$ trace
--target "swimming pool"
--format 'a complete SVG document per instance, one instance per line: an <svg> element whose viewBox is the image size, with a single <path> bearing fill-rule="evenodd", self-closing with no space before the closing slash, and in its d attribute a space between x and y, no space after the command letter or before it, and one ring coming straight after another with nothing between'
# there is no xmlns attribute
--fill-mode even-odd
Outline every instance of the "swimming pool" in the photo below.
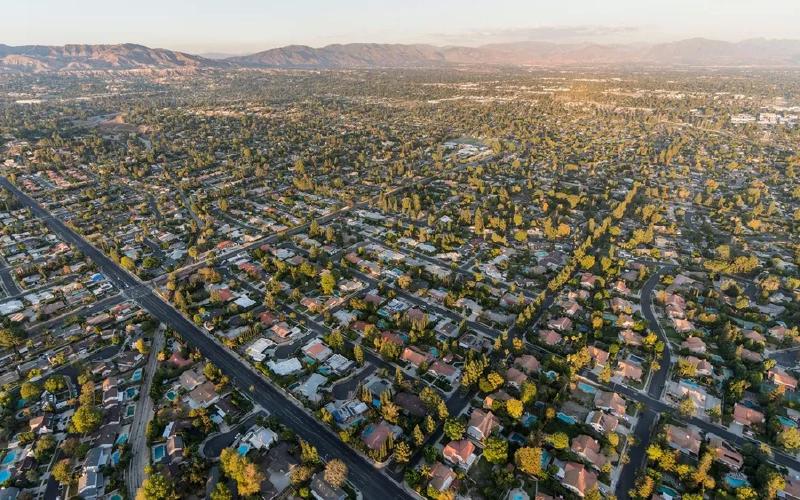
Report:
<svg viewBox="0 0 800 500"><path fill-rule="evenodd" d="M125 414L127 418L132 417L134 416L135 412L135 405L131 404L126 407L126 412Z"/></svg>
<svg viewBox="0 0 800 500"><path fill-rule="evenodd" d="M131 379L131 381L135 382L139 382L142 378L142 374L143 372L142 368L137 368L133 373Z"/></svg>
<svg viewBox="0 0 800 500"><path fill-rule="evenodd" d="M679 494L676 490L665 485L661 485L657 490L658 493L666 495L670 497L671 498L676 498L680 495Z"/></svg>
<svg viewBox="0 0 800 500"><path fill-rule="evenodd" d="M126 443L128 439L128 435L127 433L123 433L118 436L118 437L115 442L116 445L120 445Z"/></svg>
<svg viewBox="0 0 800 500"><path fill-rule="evenodd" d="M569 425L573 425L578 421L573 417L565 414L561 412L558 412L556 416L560 420L565 423Z"/></svg>
<svg viewBox="0 0 800 500"><path fill-rule="evenodd" d="M0 469L0 484L4 483L10 479L11 477L11 473L10 471L6 469L2 469L1 471Z"/></svg>
<svg viewBox="0 0 800 500"><path fill-rule="evenodd" d="M120 494L116 493L109 495L109 500L122 500L122 496Z"/></svg>
<svg viewBox="0 0 800 500"><path fill-rule="evenodd" d="M164 458L166 451L166 447L163 443L153 446L151 455L154 462L157 462Z"/></svg>
<svg viewBox="0 0 800 500"><path fill-rule="evenodd" d="M118 465L120 461L120 452L117 450L112 453L111 458L112 462L114 465Z"/></svg>
<svg viewBox="0 0 800 500"><path fill-rule="evenodd" d="M744 486L748 484L747 478L743 474L739 473L728 473L725 477L725 481L728 486L735 489Z"/></svg>
<svg viewBox="0 0 800 500"><path fill-rule="evenodd" d="M246 443L243 443L238 446L237 451L238 452L240 456L244 456L248 453L250 449L250 445Z"/></svg>
<svg viewBox="0 0 800 500"><path fill-rule="evenodd" d="M14 462L15 461L17 452L14 450L10 451L9 451L0 463L0 465L8 465Z"/></svg>
<svg viewBox="0 0 800 500"><path fill-rule="evenodd" d="M126 388L125 394L127 399L132 399L136 397L138 393L138 389L132 387L127 389Z"/></svg>
<svg viewBox="0 0 800 500"><path fill-rule="evenodd" d="M177 397L177 393L173 390L168 390L165 395L166 399L167 399L172 402L173 400L174 402Z"/></svg>
<svg viewBox="0 0 800 500"><path fill-rule="evenodd" d="M782 426L787 427L795 428L799 425L795 421L787 417L783 416L778 416L777 418Z"/></svg>
<svg viewBox="0 0 800 500"><path fill-rule="evenodd" d="M578 389L588 394L594 394L598 391L597 390L596 388L584 382L578 382L577 385Z"/></svg>

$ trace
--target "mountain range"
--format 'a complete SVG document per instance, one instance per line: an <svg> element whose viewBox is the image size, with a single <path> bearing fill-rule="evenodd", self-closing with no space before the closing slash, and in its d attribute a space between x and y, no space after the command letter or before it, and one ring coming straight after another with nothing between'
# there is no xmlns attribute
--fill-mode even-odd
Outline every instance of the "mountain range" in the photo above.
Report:
<svg viewBox="0 0 800 500"><path fill-rule="evenodd" d="M654 44L618 44L523 42L488 44L479 47L357 43L329 45L321 48L293 45L268 50L249 55L214 59L166 49L151 48L136 44L41 46L37 45L19 46L0 45L0 72L53 72L97 70L193 70L209 68L281 68L310 69L443 67L457 65L546 66L550 67L584 65L714 66L800 67L800 40L751 39L738 42L729 42L699 38L693 38L674 42Z"/></svg>

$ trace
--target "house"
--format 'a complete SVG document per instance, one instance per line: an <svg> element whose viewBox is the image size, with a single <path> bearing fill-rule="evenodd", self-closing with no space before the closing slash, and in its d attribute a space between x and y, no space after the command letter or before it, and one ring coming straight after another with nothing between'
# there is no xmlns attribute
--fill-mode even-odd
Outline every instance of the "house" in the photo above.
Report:
<svg viewBox="0 0 800 500"><path fill-rule="evenodd" d="M476 458L475 451L476 448L474 443L467 439L462 439L458 441L452 441L445 446L442 452L444 459L450 463L464 470L468 470L474 462Z"/></svg>
<svg viewBox="0 0 800 500"><path fill-rule="evenodd" d="M595 439L587 435L583 434L572 438L571 451L575 453L588 461L593 468L600 470L608 460L600 451L601 447L600 443Z"/></svg>
<svg viewBox="0 0 800 500"><path fill-rule="evenodd" d="M559 332L563 332L568 331L572 329L572 322L568 317L562 317L557 319L552 319L547 323L548 328Z"/></svg>
<svg viewBox="0 0 800 500"><path fill-rule="evenodd" d="M275 374L281 376L287 376L302 371L303 367L300 361L296 358L290 358L276 362L272 360L268 361L267 364L268 368Z"/></svg>
<svg viewBox="0 0 800 500"><path fill-rule="evenodd" d="M437 360L429 368L428 372L443 378L452 384L456 382L460 376L460 370L449 364Z"/></svg>
<svg viewBox="0 0 800 500"><path fill-rule="evenodd" d="M713 366L707 360L698 358L694 356L688 356L681 359L689 365L693 367L697 375L704 376L711 376L713 372Z"/></svg>
<svg viewBox="0 0 800 500"><path fill-rule="evenodd" d="M100 447L93 447L88 451L84 460L83 468L87 471L99 472L101 468L107 464L109 456L106 452L106 450Z"/></svg>
<svg viewBox="0 0 800 500"><path fill-rule="evenodd" d="M618 428L619 420L616 416L605 413L601 411L592 411L587 416L585 423L589 425L599 433L603 434L607 432L613 432Z"/></svg>
<svg viewBox="0 0 800 500"><path fill-rule="evenodd" d="M389 438L391 436L393 440L402 434L402 430L399 426L392 425L383 420L378 424L369 424L364 430L361 435L362 442L370 449L375 451L380 450Z"/></svg>
<svg viewBox="0 0 800 500"><path fill-rule="evenodd" d="M595 346L589 346L588 349L590 357L594 360L596 366L605 366L608 360L609 356L608 352Z"/></svg>
<svg viewBox="0 0 800 500"><path fill-rule="evenodd" d="M495 403L504 403L512 398L509 394L502 390L500 390L488 395L484 399L483 403L483 407L487 409L494 409Z"/></svg>
<svg viewBox="0 0 800 500"><path fill-rule="evenodd" d="M41 435L54 432L55 427L54 416L50 413L46 413L32 418L29 421L30 432Z"/></svg>
<svg viewBox="0 0 800 500"><path fill-rule="evenodd" d="M471 414L467 430L468 435L479 442L490 436L500 425L499 419L490 411L485 411L478 409L474 409Z"/></svg>
<svg viewBox="0 0 800 500"><path fill-rule="evenodd" d="M622 360L618 362L617 368L614 372L615 376L636 381L641 382L643 371L641 366L628 360Z"/></svg>
<svg viewBox="0 0 800 500"><path fill-rule="evenodd" d="M761 412L738 403L734 404L733 420L737 423L744 426L750 426L763 424L765 420L764 414Z"/></svg>
<svg viewBox="0 0 800 500"><path fill-rule="evenodd" d="M580 280L580 286L586 289L592 289L595 287L598 278L591 273L582 273Z"/></svg>
<svg viewBox="0 0 800 500"><path fill-rule="evenodd" d="M527 381L527 375L519 370L513 367L512 367L507 370L506 377L508 384L515 388L520 389L522 385Z"/></svg>
<svg viewBox="0 0 800 500"><path fill-rule="evenodd" d="M519 356L514 360L514 365L520 369L524 372L529 375L536 372L540 371L540 363L537 358L532 355L528 354L523 355Z"/></svg>
<svg viewBox="0 0 800 500"><path fill-rule="evenodd" d="M323 473L316 473L313 477L310 486L310 494L317 500L345 500L349 497L346 492L340 488L336 487L325 481Z"/></svg>
<svg viewBox="0 0 800 500"><path fill-rule="evenodd" d="M596 408L612 413L612 414L621 418L625 418L626 414L626 404L624 399L616 392L599 390L595 393L594 400L594 404Z"/></svg>
<svg viewBox="0 0 800 500"><path fill-rule="evenodd" d="M699 432L695 429L676 426L668 423L665 427L666 440L669 446L684 453L697 456L700 450L701 440Z"/></svg>
<svg viewBox="0 0 800 500"><path fill-rule="evenodd" d="M431 469L431 475L429 483L429 486L433 488L437 491L442 492L449 489L456 478L456 475L452 469L440 462L436 462Z"/></svg>
<svg viewBox="0 0 800 500"><path fill-rule="evenodd" d="M715 450L716 460L722 463L734 471L740 470L744 462L743 456L731 447L727 442L716 436L710 434L709 439L710 447Z"/></svg>
<svg viewBox="0 0 800 500"><path fill-rule="evenodd" d="M166 451L167 455L172 463L176 463L182 461L184 456L184 445L182 437L178 435L172 435L167 439L166 446Z"/></svg>
<svg viewBox="0 0 800 500"><path fill-rule="evenodd" d="M317 338L312 340L301 349L304 354L315 361L322 362L332 355L332 351L329 347L325 345L323 341Z"/></svg>
<svg viewBox="0 0 800 500"><path fill-rule="evenodd" d="M191 369L183 372L179 377L179 382L182 388L187 391L192 391L198 386L206 381L205 375L196 371L195 369Z"/></svg>
<svg viewBox="0 0 800 500"><path fill-rule="evenodd" d="M694 353L699 354L705 354L707 349L706 345L704 341L698 337L690 336L680 344L682 349L686 349Z"/></svg>
<svg viewBox="0 0 800 500"><path fill-rule="evenodd" d="M581 498L585 496L586 492L592 490L596 485L598 480L596 474L586 469L584 465L574 462L567 462L563 471L562 485L573 492Z"/></svg>
<svg viewBox="0 0 800 500"><path fill-rule="evenodd" d="M206 381L198 386L186 396L186 401L192 409L205 408L215 403L220 398L213 383L209 381Z"/></svg>
<svg viewBox="0 0 800 500"><path fill-rule="evenodd" d="M427 410L424 405L420 397L415 394L405 392L401 392L395 397L394 401L403 411L412 416L420 418L425 416L427 414Z"/></svg>
<svg viewBox="0 0 800 500"><path fill-rule="evenodd" d="M782 369L778 368L774 368L768 371L768 375L770 379L773 383L777 385L782 386L793 391L796 390L798 382L797 379Z"/></svg>
<svg viewBox="0 0 800 500"><path fill-rule="evenodd" d="M643 337L640 335L629 329L624 329L619 332L618 338L627 345L635 347L639 347L643 345Z"/></svg>
<svg viewBox="0 0 800 500"><path fill-rule="evenodd" d="M673 318L673 323L675 330L679 333L687 333L694 330L694 326L690 321L683 319L677 318Z"/></svg>
<svg viewBox="0 0 800 500"><path fill-rule="evenodd" d="M99 472L88 470L84 470L83 474L79 478L77 487L79 496L85 500L91 500L97 498L102 494L103 486L103 475Z"/></svg>
<svg viewBox="0 0 800 500"><path fill-rule="evenodd" d="M562 340L562 336L552 330L539 330L539 339L545 344L550 346L554 346L560 344Z"/></svg>
<svg viewBox="0 0 800 500"><path fill-rule="evenodd" d="M429 363L432 359L431 355L422 351L416 347L412 346L404 348L401 358L402 360L412 364L418 368L425 363Z"/></svg>

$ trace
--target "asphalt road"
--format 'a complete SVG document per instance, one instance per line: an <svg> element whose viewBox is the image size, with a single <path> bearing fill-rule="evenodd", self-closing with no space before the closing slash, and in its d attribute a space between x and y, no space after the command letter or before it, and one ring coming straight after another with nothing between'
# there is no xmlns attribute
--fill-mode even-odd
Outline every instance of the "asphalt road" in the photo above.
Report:
<svg viewBox="0 0 800 500"><path fill-rule="evenodd" d="M665 386L671 363L671 354L669 341L659 323L653 310L653 292L662 275L672 270L673 266L663 265L646 280L642 287L640 298L642 314L648 324L648 328L659 335L665 346L659 361L659 370L652 375L647 393L649 397L659 400ZM652 406L645 404L634 430L635 444L628 449L628 462L623 467L616 485L616 495L620 500L629 498L628 491L633 488L640 469L645 464L645 453L650 441L653 429L659 418L659 413Z"/></svg>
<svg viewBox="0 0 800 500"><path fill-rule="evenodd" d="M365 498L412 498L408 492L386 475L374 468L367 460L343 443L325 426L293 404L285 395L266 381L261 376L232 353L203 332L143 284L53 216L27 195L19 190L4 177L0 177L0 184L7 189L24 205L28 207L67 243L75 245L101 269L108 279L124 292L136 289L136 301L155 317L181 334L186 341L200 350L203 355L229 376L233 384L249 394L259 404L296 432L298 436L314 444L322 457L328 459L338 457L347 464L349 471L349 480L361 491Z"/></svg>

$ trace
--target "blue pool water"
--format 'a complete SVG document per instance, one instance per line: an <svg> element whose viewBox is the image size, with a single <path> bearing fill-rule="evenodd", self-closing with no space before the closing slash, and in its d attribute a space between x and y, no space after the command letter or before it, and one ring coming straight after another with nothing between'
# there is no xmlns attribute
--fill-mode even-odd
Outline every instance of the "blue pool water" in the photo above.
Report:
<svg viewBox="0 0 800 500"><path fill-rule="evenodd" d="M126 443L128 439L128 435L125 433L119 435L115 442L115 444L120 445Z"/></svg>
<svg viewBox="0 0 800 500"><path fill-rule="evenodd" d="M730 473L725 476L725 481L727 485L735 489L747 485L748 483L747 479L740 474L732 474Z"/></svg>
<svg viewBox="0 0 800 500"><path fill-rule="evenodd" d="M667 486L663 485L657 489L658 494L659 493L665 494L673 498L677 498L679 495L677 491Z"/></svg>
<svg viewBox="0 0 800 500"><path fill-rule="evenodd" d="M120 452L118 451L114 451L111 456L112 463L115 465L118 465L120 461Z"/></svg>
<svg viewBox="0 0 800 500"><path fill-rule="evenodd" d="M565 423L569 425L573 425L578 421L573 417L565 414L561 412L558 412L556 416L560 420Z"/></svg>
<svg viewBox="0 0 800 500"><path fill-rule="evenodd" d="M132 399L138 394L138 390L135 388L131 387L131 388L126 389L125 394L128 399Z"/></svg>
<svg viewBox="0 0 800 500"><path fill-rule="evenodd" d="M547 450L542 450L541 455L540 462L542 469L546 468L549 462L551 457Z"/></svg>
<svg viewBox="0 0 800 500"><path fill-rule="evenodd" d="M137 368L133 373L131 379L134 382L138 382L142 379L142 375L143 371L142 368Z"/></svg>
<svg viewBox="0 0 800 500"><path fill-rule="evenodd" d="M577 387L583 392L584 392L588 394L594 394L598 391L597 390L596 388L586 383L582 382L578 382Z"/></svg>
<svg viewBox="0 0 800 500"><path fill-rule="evenodd" d="M10 464L14 462L16 457L16 451L9 451L0 463L0 465L6 465Z"/></svg>
<svg viewBox="0 0 800 500"><path fill-rule="evenodd" d="M798 424L795 421L784 416L778 416L777 418L781 424L782 426L796 428Z"/></svg>
<svg viewBox="0 0 800 500"><path fill-rule="evenodd" d="M109 498L109 500L122 500L122 496L119 494L112 494Z"/></svg>
<svg viewBox="0 0 800 500"><path fill-rule="evenodd" d="M165 456L166 452L166 447L163 443L158 445L155 445L152 449L152 457L154 462L158 462Z"/></svg>
<svg viewBox="0 0 800 500"><path fill-rule="evenodd" d="M132 405L127 406L126 411L126 417L133 417L135 413L135 405L131 404Z"/></svg>
<svg viewBox="0 0 800 500"><path fill-rule="evenodd" d="M175 401L176 397L177 399L177 394L174 390L170 390L166 392L165 397L170 401Z"/></svg>
<svg viewBox="0 0 800 500"><path fill-rule="evenodd" d="M524 496L522 492L514 492L510 498L513 500L523 500L527 497L525 496Z"/></svg>
<svg viewBox="0 0 800 500"><path fill-rule="evenodd" d="M0 470L0 484L4 483L5 482L10 479L11 475L10 471L6 469L2 469L4 470Z"/></svg>
<svg viewBox="0 0 800 500"><path fill-rule="evenodd" d="M238 446L237 451L238 452L240 456L244 456L248 453L250 449L250 445L246 444L247 443L243 443Z"/></svg>
<svg viewBox="0 0 800 500"><path fill-rule="evenodd" d="M529 427L536 423L537 420L537 416L526 413L527 414L523 415L522 422L523 426L528 427Z"/></svg>

